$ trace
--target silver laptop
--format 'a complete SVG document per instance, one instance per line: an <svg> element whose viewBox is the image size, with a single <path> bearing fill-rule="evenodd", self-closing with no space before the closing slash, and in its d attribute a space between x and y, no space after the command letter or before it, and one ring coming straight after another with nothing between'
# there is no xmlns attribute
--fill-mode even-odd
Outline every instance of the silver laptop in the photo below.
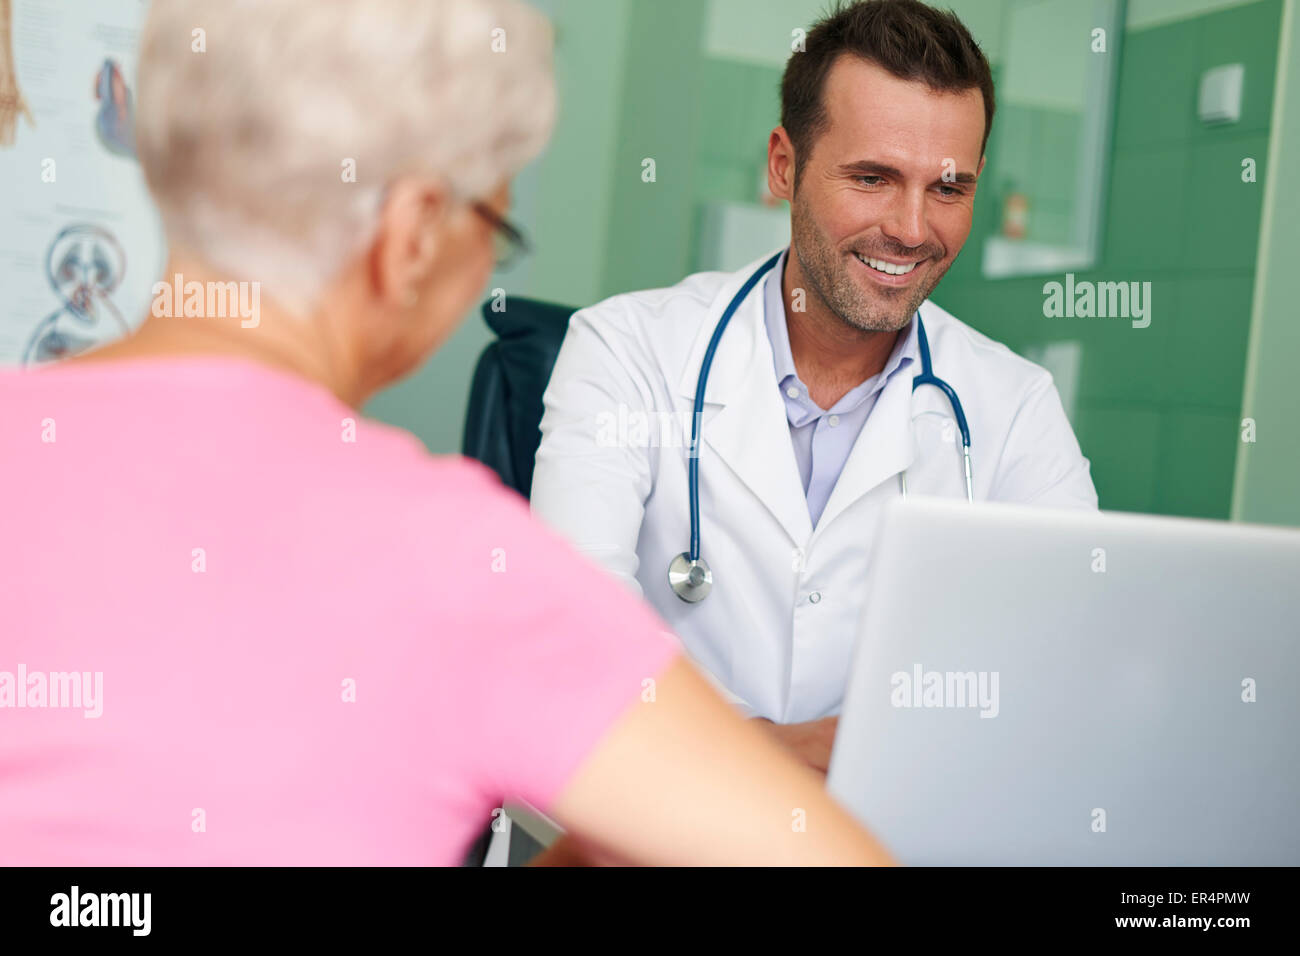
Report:
<svg viewBox="0 0 1300 956"><path fill-rule="evenodd" d="M902 863L918 865L1300 865L1300 531L1205 521L1103 513L1081 513L914 498L892 505L885 520L828 776L828 788L880 837Z"/></svg>

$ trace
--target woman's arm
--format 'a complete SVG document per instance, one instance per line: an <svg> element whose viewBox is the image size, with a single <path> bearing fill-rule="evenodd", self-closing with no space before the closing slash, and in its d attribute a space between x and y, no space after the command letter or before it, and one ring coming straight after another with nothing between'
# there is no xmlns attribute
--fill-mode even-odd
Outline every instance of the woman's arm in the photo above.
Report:
<svg viewBox="0 0 1300 956"><path fill-rule="evenodd" d="M791 757L761 729L738 717L684 658L678 658L657 681L655 702L637 704L614 725L562 791L549 811L579 838L551 855L554 863L575 862L587 843L601 856L645 864L674 865L875 865L892 863L886 851L825 793L820 776Z"/></svg>

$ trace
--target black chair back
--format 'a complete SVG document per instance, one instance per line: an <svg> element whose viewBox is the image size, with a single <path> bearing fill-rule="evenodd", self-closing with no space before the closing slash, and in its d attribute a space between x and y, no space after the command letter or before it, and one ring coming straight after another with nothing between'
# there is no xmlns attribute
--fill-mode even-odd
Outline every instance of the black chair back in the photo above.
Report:
<svg viewBox="0 0 1300 956"><path fill-rule="evenodd" d="M542 398L574 308L520 297L509 297L502 311L493 311L491 299L481 309L485 322L499 337L482 352L473 375L461 452L493 469L505 484L527 498L530 492L536 450L541 440L539 427L543 409Z"/></svg>

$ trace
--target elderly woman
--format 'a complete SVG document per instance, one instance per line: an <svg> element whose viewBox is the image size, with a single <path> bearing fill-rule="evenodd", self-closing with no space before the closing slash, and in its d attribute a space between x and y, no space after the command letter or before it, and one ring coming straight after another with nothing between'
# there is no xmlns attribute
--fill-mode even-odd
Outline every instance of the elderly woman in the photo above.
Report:
<svg viewBox="0 0 1300 956"><path fill-rule="evenodd" d="M518 796L549 812L601 857L649 863L884 863L882 849L825 795L816 778L730 711L686 661L653 613L531 520L526 507L473 462L429 456L412 436L360 416L366 398L415 367L445 340L490 276L512 175L544 145L554 110L549 26L526 6L504 0L154 0L139 65L137 151L170 239L169 285L132 338L50 368L0 375L0 454L7 505L0 518L0 577L8 583L0 683L0 864L453 864L506 797Z"/></svg>

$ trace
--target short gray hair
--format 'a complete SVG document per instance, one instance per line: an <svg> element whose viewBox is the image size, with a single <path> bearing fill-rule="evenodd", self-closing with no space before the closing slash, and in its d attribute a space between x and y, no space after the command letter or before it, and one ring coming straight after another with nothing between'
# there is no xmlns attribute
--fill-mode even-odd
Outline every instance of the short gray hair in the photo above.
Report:
<svg viewBox="0 0 1300 956"><path fill-rule="evenodd" d="M515 0L154 0L144 31L139 62L137 152L170 241L237 278L259 279L283 305L297 311L308 308L326 282L372 238L385 186L404 173L439 174L458 198L481 198L542 150L555 115L551 26L540 13ZM355 162L355 182L344 181L348 162Z"/></svg>

